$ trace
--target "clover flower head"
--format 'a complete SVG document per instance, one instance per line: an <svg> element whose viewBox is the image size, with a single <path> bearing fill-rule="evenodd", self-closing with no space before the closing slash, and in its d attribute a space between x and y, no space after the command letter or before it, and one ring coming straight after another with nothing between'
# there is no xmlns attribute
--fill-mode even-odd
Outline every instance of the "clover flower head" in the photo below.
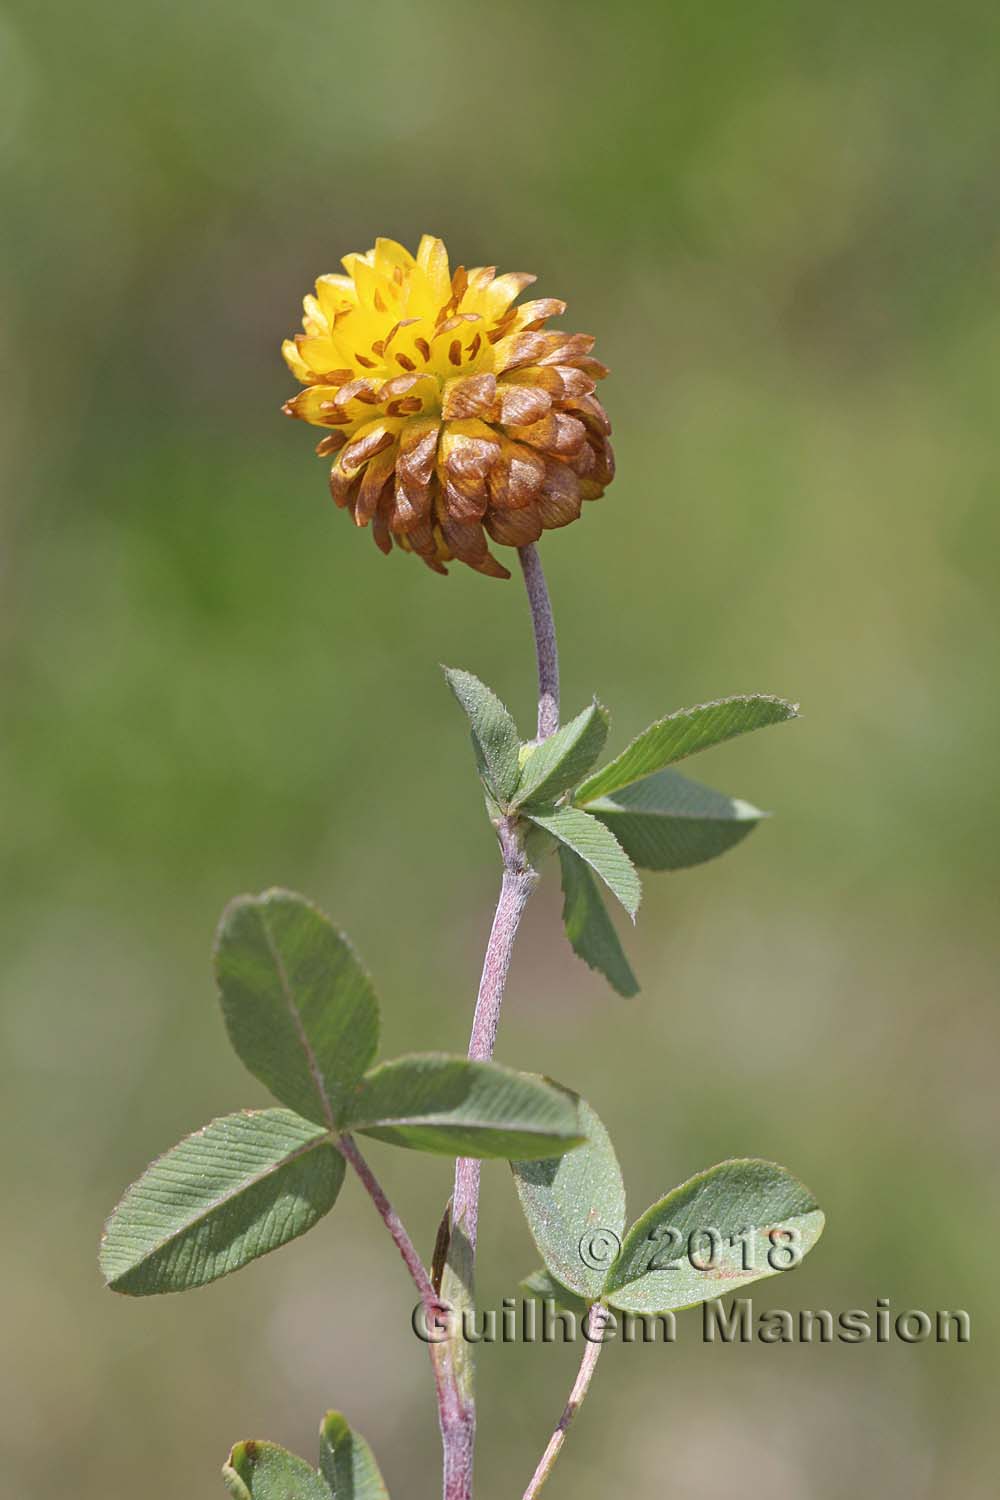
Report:
<svg viewBox="0 0 1000 1500"><path fill-rule="evenodd" d="M592 337L547 329L547 321L565 313L565 303L549 297L516 305L519 296L536 278L523 272L497 275L493 267L451 270L443 241L424 235L415 256L395 241L380 238L369 252L344 256L345 274L322 275L304 303L303 333L283 342L283 357L304 388L283 407L289 415L330 430L316 448L321 455L335 455L329 476L332 497L361 527L371 524L375 543L387 554L393 545L418 555L439 574L453 558L490 577L510 577L490 551L487 540L518 548L578 518L583 500L598 498L614 475L609 422L594 390L608 370L591 356Z"/></svg>

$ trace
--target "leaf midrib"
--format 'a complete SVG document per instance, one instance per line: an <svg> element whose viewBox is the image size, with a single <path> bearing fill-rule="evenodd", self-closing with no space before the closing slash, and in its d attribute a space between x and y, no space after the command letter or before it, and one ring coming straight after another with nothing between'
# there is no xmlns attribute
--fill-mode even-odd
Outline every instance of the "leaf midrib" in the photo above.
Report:
<svg viewBox="0 0 1000 1500"><path fill-rule="evenodd" d="M283 959L270 930L265 914L260 912L260 919L266 942L278 975L281 991L307 1061L307 1065L319 1098L328 1128L332 1133L336 1128L332 1105L327 1094L324 1077L304 1026L300 1012L295 1002Z"/></svg>

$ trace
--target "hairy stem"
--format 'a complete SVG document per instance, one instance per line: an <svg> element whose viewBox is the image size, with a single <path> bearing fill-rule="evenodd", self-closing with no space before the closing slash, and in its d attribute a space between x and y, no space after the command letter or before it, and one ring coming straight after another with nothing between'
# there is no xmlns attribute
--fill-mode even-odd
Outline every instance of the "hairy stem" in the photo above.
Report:
<svg viewBox="0 0 1000 1500"><path fill-rule="evenodd" d="M499 898L486 950L474 1015L468 1055L474 1060L490 1060L493 1054L514 942L524 908L540 877L527 863L513 819L503 818L497 830L503 861L503 874ZM538 739L543 739L555 732L559 723L559 673L557 645L551 604L541 562L534 545L518 549L532 617L538 672ZM471 1500L476 1413L473 1397L461 1403L463 1429L444 1435L444 1500ZM456 1167L451 1221L462 1226L474 1259L477 1241L481 1164L478 1160L459 1158Z"/></svg>
<svg viewBox="0 0 1000 1500"><path fill-rule="evenodd" d="M534 629L539 685L537 736L540 740L548 737L558 728L560 711L559 668L557 644L551 603L541 561L534 543L519 549L519 557L528 595Z"/></svg>
<svg viewBox="0 0 1000 1500"><path fill-rule="evenodd" d="M587 1340L579 1369L564 1410L522 1499L534 1500L541 1490L553 1468L564 1443L568 1429L588 1390L603 1344L603 1332L606 1320L606 1310L599 1304L594 1304L584 1325Z"/></svg>
<svg viewBox="0 0 1000 1500"><path fill-rule="evenodd" d="M538 880L537 874L527 866L519 870L505 867L499 898L487 947L477 999L468 1053L469 1059L488 1060L493 1056L501 1006L515 938L524 908ZM474 1253L476 1249L481 1162L477 1159L461 1158L457 1161L453 1202L453 1222L460 1223Z"/></svg>

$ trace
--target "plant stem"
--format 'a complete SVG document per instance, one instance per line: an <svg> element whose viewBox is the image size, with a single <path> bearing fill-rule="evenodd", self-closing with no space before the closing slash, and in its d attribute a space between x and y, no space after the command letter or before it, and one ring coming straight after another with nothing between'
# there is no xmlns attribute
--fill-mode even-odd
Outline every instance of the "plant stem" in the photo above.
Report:
<svg viewBox="0 0 1000 1500"><path fill-rule="evenodd" d="M521 870L504 868L499 898L487 947L477 999L468 1054L471 1060L490 1060L493 1054L501 1006L515 938L525 905L538 881L538 874L525 865ZM476 1249L481 1162L477 1159L459 1158L456 1164L452 1222L461 1224L474 1254Z"/></svg>
<svg viewBox="0 0 1000 1500"><path fill-rule="evenodd" d="M579 1369L564 1410L522 1499L535 1500L553 1468L564 1443L567 1431L588 1390L603 1344L603 1332L606 1320L606 1310L599 1304L593 1304L585 1326L589 1328L590 1336L587 1340Z"/></svg>
<svg viewBox="0 0 1000 1500"><path fill-rule="evenodd" d="M534 629L539 685L537 736L539 740L547 738L559 727L559 668L557 644L551 603L540 558L533 543L519 549L518 553L530 604Z"/></svg>
<svg viewBox="0 0 1000 1500"><path fill-rule="evenodd" d="M359 1177L402 1257L420 1296L429 1328L434 1328L441 1304L428 1274L401 1219L350 1134L334 1136L334 1144ZM436 1384L439 1419L446 1459L450 1449L460 1450L465 1439L466 1424L462 1407L454 1381L439 1359L435 1357L435 1345L428 1344Z"/></svg>
<svg viewBox="0 0 1000 1500"><path fill-rule="evenodd" d="M342 1134L334 1140L337 1148L354 1169L369 1195L402 1257L428 1312L437 1312L438 1299L428 1274L400 1218L350 1134Z"/></svg>
<svg viewBox="0 0 1000 1500"><path fill-rule="evenodd" d="M503 861L502 884L484 959L467 1056L475 1060L492 1059L513 947L524 908L539 878L526 859L512 818L503 818L497 830ZM550 599L541 562L534 545L518 549L532 617L538 673L538 739L548 738L559 726L559 673L557 645ZM444 1434L444 1500L471 1500L476 1414L474 1398L461 1403L463 1430ZM476 1253L481 1173L480 1160L459 1158L456 1166L451 1223L461 1226L469 1242L473 1261Z"/></svg>

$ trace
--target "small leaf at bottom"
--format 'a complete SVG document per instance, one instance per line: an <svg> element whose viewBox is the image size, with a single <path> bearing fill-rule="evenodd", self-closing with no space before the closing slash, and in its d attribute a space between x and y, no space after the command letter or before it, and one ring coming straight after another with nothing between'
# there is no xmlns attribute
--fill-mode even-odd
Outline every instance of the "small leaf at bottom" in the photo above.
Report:
<svg viewBox="0 0 1000 1500"><path fill-rule="evenodd" d="M249 1440L235 1444L222 1471L224 1482L234 1500L330 1500L330 1491L324 1479L302 1459L273 1443Z"/></svg>
<svg viewBox="0 0 1000 1500"><path fill-rule="evenodd" d="M320 1430L320 1470L330 1488L334 1500L389 1500L388 1493L369 1444L360 1434L352 1430L341 1413L332 1410L326 1414Z"/></svg>

